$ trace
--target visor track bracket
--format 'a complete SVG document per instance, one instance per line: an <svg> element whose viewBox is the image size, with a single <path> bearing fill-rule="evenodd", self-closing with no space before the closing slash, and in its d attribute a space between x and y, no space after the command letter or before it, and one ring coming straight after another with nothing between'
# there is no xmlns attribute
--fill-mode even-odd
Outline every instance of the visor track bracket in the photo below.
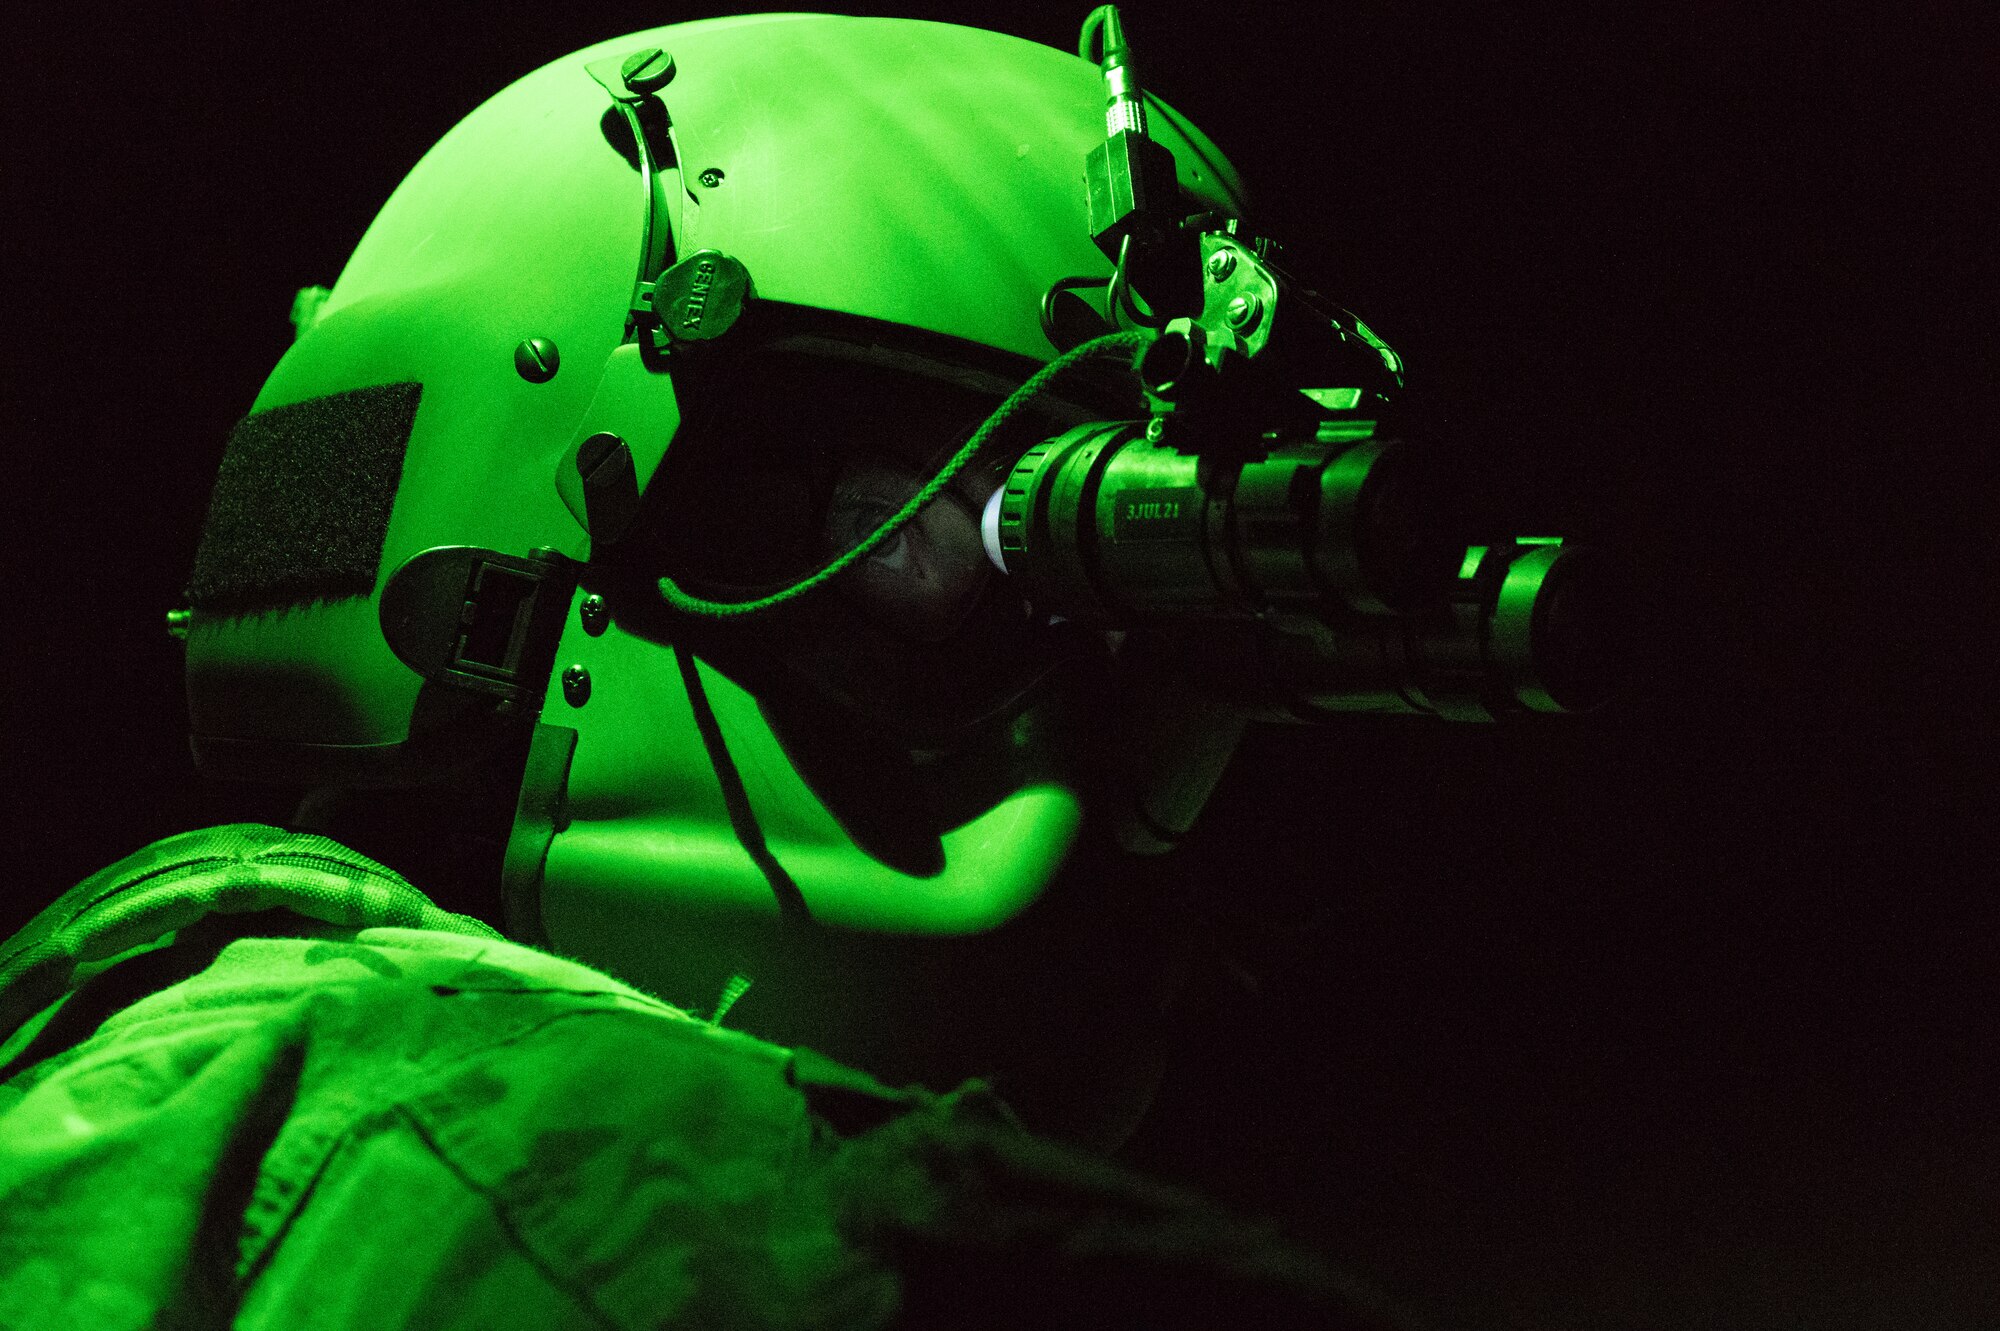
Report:
<svg viewBox="0 0 2000 1331"><path fill-rule="evenodd" d="M672 130L672 119L658 93L671 82L677 71L671 54L655 46L591 63L585 69L607 94L633 137L632 158L640 174L644 207L640 256L633 294L628 306L625 337L649 336L652 350L662 352L668 348L652 306L654 284L670 262L685 231L685 189L680 180L680 161Z"/></svg>

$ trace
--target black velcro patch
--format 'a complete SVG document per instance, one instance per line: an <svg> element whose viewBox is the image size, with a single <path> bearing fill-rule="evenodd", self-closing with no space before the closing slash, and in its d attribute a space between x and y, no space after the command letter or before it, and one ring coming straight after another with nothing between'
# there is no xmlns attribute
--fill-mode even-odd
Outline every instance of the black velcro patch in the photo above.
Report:
<svg viewBox="0 0 2000 1331"><path fill-rule="evenodd" d="M249 415L236 426L228 441L185 595L192 607L217 614L243 614L371 593L422 388L418 383L394 383L329 395Z"/></svg>

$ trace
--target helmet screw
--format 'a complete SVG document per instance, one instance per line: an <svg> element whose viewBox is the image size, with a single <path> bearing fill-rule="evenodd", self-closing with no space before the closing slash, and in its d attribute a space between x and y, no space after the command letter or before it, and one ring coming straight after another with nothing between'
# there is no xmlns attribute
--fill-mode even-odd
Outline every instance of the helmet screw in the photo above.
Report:
<svg viewBox="0 0 2000 1331"><path fill-rule="evenodd" d="M524 340L516 346L514 356L516 369L522 378L532 383L546 383L554 377L559 367L559 356L555 344L548 338L536 337Z"/></svg>
<svg viewBox="0 0 2000 1331"><path fill-rule="evenodd" d="M701 171L698 176L699 181L704 187L714 188L720 185L726 177L721 169L711 167Z"/></svg>
<svg viewBox="0 0 2000 1331"><path fill-rule="evenodd" d="M1217 248L1209 257L1206 264L1206 271L1212 280L1221 281L1232 272L1236 264L1235 253L1227 248Z"/></svg>
<svg viewBox="0 0 2000 1331"><path fill-rule="evenodd" d="M627 90L640 94L649 94L657 91L672 80L677 70L669 53L657 47L636 52L626 57L621 66L621 78Z"/></svg>
<svg viewBox="0 0 2000 1331"><path fill-rule="evenodd" d="M1262 311L1261 301L1253 294L1241 294L1232 299L1226 309L1225 317L1231 328L1239 332L1247 333L1254 328L1261 317Z"/></svg>
<svg viewBox="0 0 2000 1331"><path fill-rule="evenodd" d="M564 669L561 676L561 683L565 701L573 707L581 707L587 702L591 689L591 680L588 670L580 664L573 664Z"/></svg>
<svg viewBox="0 0 2000 1331"><path fill-rule="evenodd" d="M608 619L608 614L605 599L601 595L593 594L586 597L579 606L580 621L585 632L592 636L599 636L606 630Z"/></svg>

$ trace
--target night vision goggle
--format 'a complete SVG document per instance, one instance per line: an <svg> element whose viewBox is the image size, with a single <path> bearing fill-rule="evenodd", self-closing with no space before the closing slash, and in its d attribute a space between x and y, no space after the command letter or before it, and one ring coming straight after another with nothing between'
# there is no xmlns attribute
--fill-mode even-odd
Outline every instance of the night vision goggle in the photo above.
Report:
<svg viewBox="0 0 2000 1331"><path fill-rule="evenodd" d="M718 620L758 614L815 591L888 544L970 465L1014 417L1089 360L1125 358L1145 390L1146 419L1087 422L1025 450L985 506L981 526L987 555L1042 616L1143 635L1206 694L1254 718L1308 720L1351 711L1431 713L1460 721L1590 709L1605 700L1617 678L1612 580L1601 556L1540 536L1455 546L1440 529L1441 487L1421 451L1383 433L1402 385L1401 359L1359 319L1327 303L1280 267L1270 243L1241 236L1235 218L1178 215L1174 156L1147 136L1146 109L1116 6L1102 6L1086 22L1079 53L1101 65L1107 94L1106 137L1085 159L1091 237L1115 265L1109 279L1067 278L1052 285L1042 305L1043 328L1064 351L1013 392L935 475L869 535L804 579L752 601L706 600L661 577L660 592L678 612ZM1075 293L1104 287L1103 315ZM682 283L705 315L708 288Z"/></svg>

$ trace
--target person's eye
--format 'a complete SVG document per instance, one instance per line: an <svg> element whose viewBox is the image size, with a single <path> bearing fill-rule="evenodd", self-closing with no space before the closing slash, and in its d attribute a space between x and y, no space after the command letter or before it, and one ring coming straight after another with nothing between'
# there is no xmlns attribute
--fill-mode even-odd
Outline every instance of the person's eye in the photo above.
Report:
<svg viewBox="0 0 2000 1331"><path fill-rule="evenodd" d="M872 552L870 558L893 571L900 573L908 571L910 556L906 527L898 531L883 545ZM869 525L869 531L889 514L886 508L881 517Z"/></svg>
<svg viewBox="0 0 2000 1331"><path fill-rule="evenodd" d="M843 490L835 496L827 527L830 538L841 554L862 542L898 511L900 507L872 494ZM910 560L907 525L869 555L870 560L899 573L907 571Z"/></svg>

